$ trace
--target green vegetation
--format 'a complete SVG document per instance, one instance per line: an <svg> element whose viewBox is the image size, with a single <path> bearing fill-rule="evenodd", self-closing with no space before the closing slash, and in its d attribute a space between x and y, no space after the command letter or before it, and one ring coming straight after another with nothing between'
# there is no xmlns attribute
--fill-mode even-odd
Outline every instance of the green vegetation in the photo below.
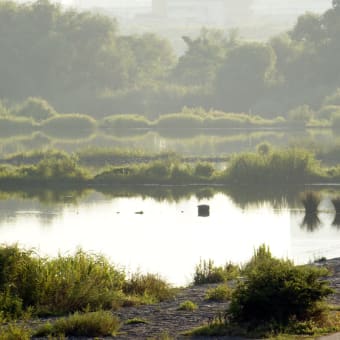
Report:
<svg viewBox="0 0 340 340"><path fill-rule="evenodd" d="M268 337L280 333L312 335L339 330L340 325L336 315L328 311L323 300L332 293L328 282L322 279L327 273L327 269L308 266L294 266L292 262L273 258L268 248L263 245L255 251L254 255L243 271L246 278L238 283L232 295L230 308L223 317L218 319L210 325L191 332L196 335L216 335L237 334L247 336Z"/></svg>
<svg viewBox="0 0 340 340"><path fill-rule="evenodd" d="M129 319L125 321L125 324L129 325L134 324L146 324L150 323L146 320L141 318L131 318L133 319Z"/></svg>
<svg viewBox="0 0 340 340"><path fill-rule="evenodd" d="M194 275L193 282L196 285L211 283L218 283L225 282L228 280L236 278L239 274L239 270L238 266L228 263L224 266L215 266L214 261L212 260L201 260L199 264L196 266Z"/></svg>
<svg viewBox="0 0 340 340"><path fill-rule="evenodd" d="M180 307L179 305L178 310L185 311L194 311L198 309L198 308L197 304L189 300L187 300L180 304Z"/></svg>
<svg viewBox="0 0 340 340"><path fill-rule="evenodd" d="M44 0L30 4L21 5L10 2L2 2L0 9L2 26L0 39L4 53L0 68L0 79L7 79L0 83L3 97L13 102L30 97L33 93L51 103L62 112L85 112L96 118L133 113L142 114L149 118L156 118L160 115L179 111L185 106L210 108L214 105L226 112L252 112L270 117L284 116L292 122L307 122L316 118L315 114L325 106L339 104L338 78L335 72L338 58L338 27L339 11L335 4L323 14L317 15L309 13L302 15L288 32L273 37L267 42L251 42L241 41L234 32L227 33L214 29L203 29L197 37L189 37L186 32L182 32L186 50L184 54L176 58L169 42L153 34L133 35L119 35L116 20L93 13L79 13ZM23 109L18 107L16 111L19 116L27 116L33 107L37 109L32 115L37 122L53 114L43 103L28 101ZM187 117L181 123L197 126L201 125L201 117ZM171 120L165 117L162 125L171 126Z"/></svg>
<svg viewBox="0 0 340 340"><path fill-rule="evenodd" d="M124 282L122 289L125 294L129 296L136 297L142 297L141 302L145 301L149 303L153 303L167 300L173 297L175 292L171 288L169 284L167 283L157 275L153 274L141 274L137 273L132 275L129 279Z"/></svg>
<svg viewBox="0 0 340 340"><path fill-rule="evenodd" d="M58 319L52 323L47 323L42 326L35 332L34 336L38 337L55 336L84 336L88 337L111 336L115 336L120 326L118 319L111 314L113 313L106 311L97 311L95 312L79 313L77 312L70 316Z"/></svg>
<svg viewBox="0 0 340 340"><path fill-rule="evenodd" d="M229 301L231 299L232 293L232 289L226 284L222 284L224 285L220 285L215 288L208 289L205 298L210 301L223 302Z"/></svg>
<svg viewBox="0 0 340 340"><path fill-rule="evenodd" d="M340 178L340 167L323 168L311 152L301 149L292 148L281 150L269 149L265 152L239 154L232 157L225 170L218 171L210 162L185 162L178 156L172 153L155 155L146 155L135 153L123 153L112 151L95 152L86 151L77 155L69 155L65 153L52 151L44 153L36 152L25 154L16 154L2 161L3 164L0 168L0 182L5 188L16 187L20 184L27 187L39 184L55 186L57 184L63 185L67 184L79 187L94 186L106 184L221 184L232 189L236 187L240 190L244 188L253 189L257 187L288 188L296 188L306 183L335 181ZM119 163L119 165L96 169L92 167L98 159L101 164ZM81 166L81 162L89 167ZM26 164L36 162L36 164Z"/></svg>
<svg viewBox="0 0 340 340"><path fill-rule="evenodd" d="M51 259L39 257L31 250L22 250L15 246L1 246L0 251L0 309L3 316L10 318L22 317L28 310L37 315L60 315L87 309L93 312L101 308L110 309L122 305L132 297L138 303L158 302L172 297L174 293L170 286L156 275L148 274L144 275L138 274L133 275L130 279L126 279L125 273L114 266L102 255L91 254L78 250L73 256L60 256Z"/></svg>

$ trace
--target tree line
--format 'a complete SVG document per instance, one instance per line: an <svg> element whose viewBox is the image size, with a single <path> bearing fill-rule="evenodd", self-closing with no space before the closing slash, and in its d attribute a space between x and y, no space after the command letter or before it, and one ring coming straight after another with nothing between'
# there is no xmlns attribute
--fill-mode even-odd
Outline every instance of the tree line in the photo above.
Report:
<svg viewBox="0 0 340 340"><path fill-rule="evenodd" d="M164 113L179 112L184 106L201 107L207 110L212 108L228 112L243 112L260 114L269 117L284 115L296 107L307 105L316 110L325 104L340 105L340 76L338 65L340 54L340 0L334 0L330 9L321 15L309 13L300 16L292 29L263 43L242 41L234 30L227 33L219 30L203 29L198 37L182 36L187 48L185 53L179 57L175 55L169 42L153 33L126 36L121 34L116 21L102 15L63 8L46 0L39 0L29 4L18 4L7 1L0 2L0 97L11 105L31 96L44 98L60 112L83 112L99 118L115 114L138 113L153 119Z"/></svg>

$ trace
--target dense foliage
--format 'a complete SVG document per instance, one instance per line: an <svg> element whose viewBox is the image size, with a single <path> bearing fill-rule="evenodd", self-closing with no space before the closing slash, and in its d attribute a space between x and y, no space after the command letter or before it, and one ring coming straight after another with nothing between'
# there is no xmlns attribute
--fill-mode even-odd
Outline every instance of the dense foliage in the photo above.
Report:
<svg viewBox="0 0 340 340"><path fill-rule="evenodd" d="M273 258L270 252L265 246L261 246L255 253L252 259L247 265L245 269L245 274L246 278L244 282L239 283L232 295L232 300L229 312L231 319L239 323L246 323L253 327L263 326L270 323L275 327L279 327L279 325L287 325L291 322L304 320L308 320L314 317L319 317L321 312L319 303L333 291L329 287L329 283L320 279L327 274L327 270L309 266L294 266L292 262Z"/></svg>
<svg viewBox="0 0 340 340"><path fill-rule="evenodd" d="M202 106L208 109L212 107L225 111L254 112L274 117L306 104L314 110L306 111L311 119L323 105L339 105L340 76L337 68L340 51L339 38L340 30L338 25L340 13L337 3L333 1L332 8L320 15L308 13L301 16L290 31L274 37L265 43L242 42L233 31L226 34L222 31L203 29L198 37L182 36L187 48L184 54L176 59L169 43L153 34L123 36L118 33L117 23L108 17L88 12L81 13L63 8L46 0L40 0L34 3L20 4L3 0L0 5L0 41L2 48L0 63L0 92L2 97L11 101L21 101L28 97L41 97L52 103L59 112L84 112L97 118L115 114L138 113L154 118L163 113L179 112L185 105L193 107ZM31 99L16 110L17 116L30 116L39 121L54 115L43 102L38 103Z"/></svg>

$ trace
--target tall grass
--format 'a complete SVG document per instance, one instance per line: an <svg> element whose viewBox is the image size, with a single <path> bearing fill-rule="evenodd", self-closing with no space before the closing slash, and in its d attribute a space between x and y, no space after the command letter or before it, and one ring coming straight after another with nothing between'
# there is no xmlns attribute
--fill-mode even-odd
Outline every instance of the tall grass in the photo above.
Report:
<svg viewBox="0 0 340 340"><path fill-rule="evenodd" d="M305 182L321 175L319 164L311 153L307 151L299 149L286 149L288 150L273 151L266 155L261 155L253 153L246 153L234 156L231 160L229 165L224 174L226 180L241 186L253 186L257 184L261 185L286 186L294 185Z"/></svg>
<svg viewBox="0 0 340 340"><path fill-rule="evenodd" d="M101 307L110 308L123 286L126 274L109 263L107 259L100 255L88 254L80 250L73 255L64 257L60 256L54 259L42 258L37 256L30 250L23 250L15 246L1 246L0 251L0 299L2 312L11 316L20 316L26 308L33 307L37 314L62 314L87 308L93 310Z"/></svg>
<svg viewBox="0 0 340 340"><path fill-rule="evenodd" d="M120 326L119 320L108 311L95 311L97 312L83 313L79 313L77 312L67 317L61 318L52 323L48 323L38 328L34 335L35 337L65 336L84 336L88 337L111 336L115 336Z"/></svg>

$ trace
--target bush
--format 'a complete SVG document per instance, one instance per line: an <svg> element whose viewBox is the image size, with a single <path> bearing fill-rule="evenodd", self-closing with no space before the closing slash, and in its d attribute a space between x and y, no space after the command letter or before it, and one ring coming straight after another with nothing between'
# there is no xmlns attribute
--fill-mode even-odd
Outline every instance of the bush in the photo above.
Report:
<svg viewBox="0 0 340 340"><path fill-rule="evenodd" d="M326 297L332 293L328 283L319 279L327 274L327 270L319 268L304 266L296 267L289 261L279 260L272 257L268 249L263 246L256 251L254 256L247 267L246 274L246 280L239 283L234 291L229 312L230 319L239 324L246 323L252 327L256 327L271 324L282 325L284 326L295 320L301 321L308 320L321 312L318 305Z"/></svg>
<svg viewBox="0 0 340 340"><path fill-rule="evenodd" d="M125 275L108 262L103 256L87 254L80 250L75 255L64 257L60 256L54 259L39 258L31 251L20 250L17 246L5 246L0 248L0 310L13 316L21 315L23 308L33 307L38 314L61 314L84 309L86 307L93 309L101 307L106 308L111 308L113 302L121 290L125 279Z"/></svg>
<svg viewBox="0 0 340 340"><path fill-rule="evenodd" d="M178 309L178 310L187 311L194 311L198 309L197 303L196 305L193 301L187 300L180 304L180 305Z"/></svg>
<svg viewBox="0 0 340 340"><path fill-rule="evenodd" d="M204 261L206 260L201 260L199 264L196 266L193 280L195 285L198 285L210 283L219 283L224 282L230 279L237 277L239 273L239 268L233 264L227 263L224 267L220 266L219 267L215 266L213 260Z"/></svg>
<svg viewBox="0 0 340 340"><path fill-rule="evenodd" d="M143 296L150 299L155 302L162 301L166 300L173 297L174 292L170 285L162 279L157 275L151 274L136 274L132 275L130 279L126 281L123 287L123 292L126 294L136 296Z"/></svg>
<svg viewBox="0 0 340 340"><path fill-rule="evenodd" d="M199 177L211 177L213 174L215 169L214 168L212 164L208 163L197 163L194 169L194 174Z"/></svg>
<svg viewBox="0 0 340 340"><path fill-rule="evenodd" d="M229 301L232 295L232 289L225 284L224 285L220 285L215 288L212 288L207 291L206 296L205 298L210 301L220 302L224 302Z"/></svg>
<svg viewBox="0 0 340 340"><path fill-rule="evenodd" d="M10 324L7 326L0 326L0 340L27 340L31 339L31 332L24 327L24 326L14 324Z"/></svg>
<svg viewBox="0 0 340 340"><path fill-rule="evenodd" d="M62 335L67 336L80 336L89 337L110 336L114 336L117 332L120 326L118 319L112 315L112 313L108 311L96 311L98 312L83 313L85 314L76 313L68 317L59 319L52 324L51 323L47 323L39 328L35 333L35 337L58 336Z"/></svg>
<svg viewBox="0 0 340 340"><path fill-rule="evenodd" d="M33 97L29 97L25 102L14 110L13 113L16 116L28 118L32 118L35 122L40 122L47 119L57 115L57 113L54 109L46 100L39 98Z"/></svg>
<svg viewBox="0 0 340 340"><path fill-rule="evenodd" d="M44 132L52 137L61 138L67 137L68 138L79 138L87 136L94 132L94 130L96 127L96 121L89 116L80 114L63 114L48 119L42 122L41 127Z"/></svg>
<svg viewBox="0 0 340 340"><path fill-rule="evenodd" d="M62 314L82 310L87 307L93 310L100 308L111 308L112 304L117 297L119 291L122 289L125 277L124 273L117 269L102 255L88 254L80 250L72 256L60 257L46 261L41 271L40 288L40 297L38 306L41 314L45 313Z"/></svg>
<svg viewBox="0 0 340 340"><path fill-rule="evenodd" d="M143 116L128 114L124 114L126 115L121 115L111 116L104 118L101 123L100 126L104 128L126 129L137 128L149 128L151 123Z"/></svg>
<svg viewBox="0 0 340 340"><path fill-rule="evenodd" d="M176 114L169 114L161 116L155 123L155 126L158 128L177 129L181 129L186 128L184 129L201 128L203 123L203 122L202 118L193 114L183 114L180 113Z"/></svg>

